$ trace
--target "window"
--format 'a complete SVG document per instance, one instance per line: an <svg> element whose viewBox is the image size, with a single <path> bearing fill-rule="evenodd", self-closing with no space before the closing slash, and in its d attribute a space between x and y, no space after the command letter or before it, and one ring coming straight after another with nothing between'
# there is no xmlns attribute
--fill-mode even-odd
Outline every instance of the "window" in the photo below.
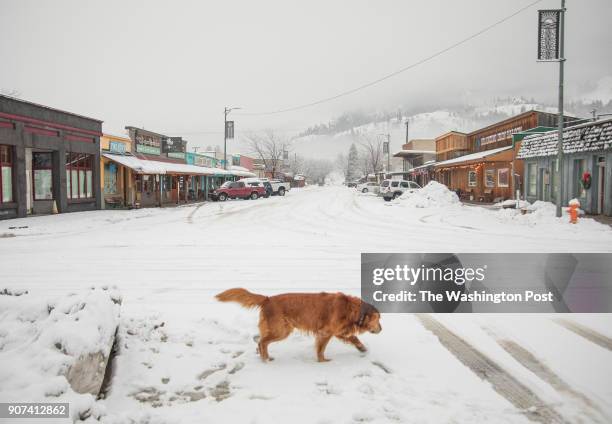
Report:
<svg viewBox="0 0 612 424"><path fill-rule="evenodd" d="M393 181L391 184L392 187L397 187L399 186L399 182L397 181Z"/></svg>
<svg viewBox="0 0 612 424"><path fill-rule="evenodd" d="M408 182L401 182L401 187L404 188L409 188L409 186L410 186Z"/></svg>
<svg viewBox="0 0 612 424"><path fill-rule="evenodd" d="M13 162L12 147L0 145L0 204L14 201L13 200Z"/></svg>
<svg viewBox="0 0 612 424"><path fill-rule="evenodd" d="M52 160L52 153L48 152L34 152L32 155L32 162L34 190L34 200L49 200L53 199L53 183Z"/></svg>
<svg viewBox="0 0 612 424"><path fill-rule="evenodd" d="M104 165L104 194L118 194L118 168L116 164L111 162L109 162Z"/></svg>
<svg viewBox="0 0 612 424"><path fill-rule="evenodd" d="M585 159L574 159L574 167L573 190L573 197L578 198L583 198L586 196L586 192L582 184L582 178L583 174L586 170L586 163Z"/></svg>
<svg viewBox="0 0 612 424"><path fill-rule="evenodd" d="M488 187L493 187L495 186L494 175L495 171L491 169L487 169L489 170L485 170L485 186Z"/></svg>
<svg viewBox="0 0 612 424"><path fill-rule="evenodd" d="M527 166L527 195L532 196L537 196L537 163L529 163Z"/></svg>
<svg viewBox="0 0 612 424"><path fill-rule="evenodd" d="M475 171L468 171L468 186L471 187L476 187L477 185L477 172Z"/></svg>
<svg viewBox="0 0 612 424"><path fill-rule="evenodd" d="M498 187L509 187L509 168L500 168L502 169L498 169L497 173L498 175Z"/></svg>
<svg viewBox="0 0 612 424"><path fill-rule="evenodd" d="M86 154L66 152L66 173L67 195L67 199L89 199L93 198L93 182L92 178L93 164L93 156ZM106 189L106 175L105 177L105 191ZM115 179L115 190L116 188L116 177Z"/></svg>
<svg viewBox="0 0 612 424"><path fill-rule="evenodd" d="M410 183L410 187L414 189L420 189L421 187L416 182L412 181Z"/></svg>

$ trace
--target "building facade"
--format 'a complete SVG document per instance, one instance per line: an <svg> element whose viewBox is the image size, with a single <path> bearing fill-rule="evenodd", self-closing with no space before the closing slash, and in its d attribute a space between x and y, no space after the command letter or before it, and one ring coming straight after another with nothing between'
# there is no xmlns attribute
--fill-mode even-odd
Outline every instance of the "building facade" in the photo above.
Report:
<svg viewBox="0 0 612 424"><path fill-rule="evenodd" d="M514 198L523 191L523 162L515 160L521 141L514 136L536 128L554 128L557 124L557 115L538 111L529 111L467 134L455 132L448 133L436 139L437 152L436 173L436 180L446 185L452 190L457 191L462 199L486 202L490 202ZM577 118L566 117L567 122Z"/></svg>
<svg viewBox="0 0 612 424"><path fill-rule="evenodd" d="M32 214L60 213L101 209L100 171L100 137L102 133L102 121L5 96L0 96L0 219L26 216Z"/></svg>
<svg viewBox="0 0 612 424"><path fill-rule="evenodd" d="M130 207L134 205L135 201L135 189L134 184L135 178L131 168L112 160L105 156L105 154L124 155L131 155L131 140L128 138L107 134L103 134L100 140L101 152L101 164L100 168L101 172L102 208L121 207Z"/></svg>
<svg viewBox="0 0 612 424"><path fill-rule="evenodd" d="M562 169L559 169L557 157L558 133L554 131L526 136L523 141L517 157L525 162L524 186L526 200L533 202L537 200L556 202L559 182L563 178L562 204L567 205L570 199L576 198L580 201L581 207L586 213L612 216L612 119L573 126L564 131L563 146L564 157Z"/></svg>

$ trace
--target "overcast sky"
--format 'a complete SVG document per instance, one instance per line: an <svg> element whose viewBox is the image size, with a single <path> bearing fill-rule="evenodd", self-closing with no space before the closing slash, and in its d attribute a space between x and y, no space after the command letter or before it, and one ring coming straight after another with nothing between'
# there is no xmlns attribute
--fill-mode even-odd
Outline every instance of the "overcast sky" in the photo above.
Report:
<svg viewBox="0 0 612 424"><path fill-rule="evenodd" d="M62 1L0 0L0 90L17 90L24 99L102 119L108 132L118 133L127 125L143 126L151 130L185 136L195 144L204 143L201 132L211 132L206 139L222 138L223 106L242 106L245 112L273 110L311 102L360 85L408 65L471 34L529 4L533 0L376 0L300 0L168 1L146 0ZM347 110L397 109L398 105L429 105L477 101L495 96L520 95L554 102L557 87L557 64L536 63L537 8L558 8L560 0L544 0L480 37L424 65L348 97L302 111L271 116L235 116L237 130L255 130L267 127L294 130L327 120ZM567 97L577 97L605 76L612 75L612 0L567 0Z"/></svg>

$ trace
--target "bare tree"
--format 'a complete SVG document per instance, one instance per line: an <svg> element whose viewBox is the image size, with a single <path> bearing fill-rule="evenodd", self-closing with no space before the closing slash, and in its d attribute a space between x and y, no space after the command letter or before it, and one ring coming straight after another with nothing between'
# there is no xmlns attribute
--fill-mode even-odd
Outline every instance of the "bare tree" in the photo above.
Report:
<svg viewBox="0 0 612 424"><path fill-rule="evenodd" d="M381 172L383 167L383 143L381 138L377 136L369 134L364 134L359 137L359 144L361 148L362 158L364 165L366 177L369 172L376 173Z"/></svg>
<svg viewBox="0 0 612 424"><path fill-rule="evenodd" d="M253 154L262 162L265 167L266 171L270 171L273 179L275 177L277 172L280 172L283 161L283 156L289 145L289 143L287 139L278 135L273 130L268 130L260 134L251 134L247 136L247 142Z"/></svg>

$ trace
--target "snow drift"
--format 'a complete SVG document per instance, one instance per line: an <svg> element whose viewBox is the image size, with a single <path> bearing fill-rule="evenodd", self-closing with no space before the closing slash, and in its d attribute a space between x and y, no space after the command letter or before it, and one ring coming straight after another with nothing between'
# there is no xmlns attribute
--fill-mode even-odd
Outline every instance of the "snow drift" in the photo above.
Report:
<svg viewBox="0 0 612 424"><path fill-rule="evenodd" d="M50 299L23 291L16 291L8 289L0 290L0 378L0 400L20 402L70 402L70 414L73 419L100 414L94 402L101 388L119 320L121 298L117 291L101 288Z"/></svg>
<svg viewBox="0 0 612 424"><path fill-rule="evenodd" d="M456 193L448 189L446 186L435 181L431 181L424 188L411 192L406 192L399 197L399 201L403 206L419 208L436 208L451 207L460 205L460 201Z"/></svg>

